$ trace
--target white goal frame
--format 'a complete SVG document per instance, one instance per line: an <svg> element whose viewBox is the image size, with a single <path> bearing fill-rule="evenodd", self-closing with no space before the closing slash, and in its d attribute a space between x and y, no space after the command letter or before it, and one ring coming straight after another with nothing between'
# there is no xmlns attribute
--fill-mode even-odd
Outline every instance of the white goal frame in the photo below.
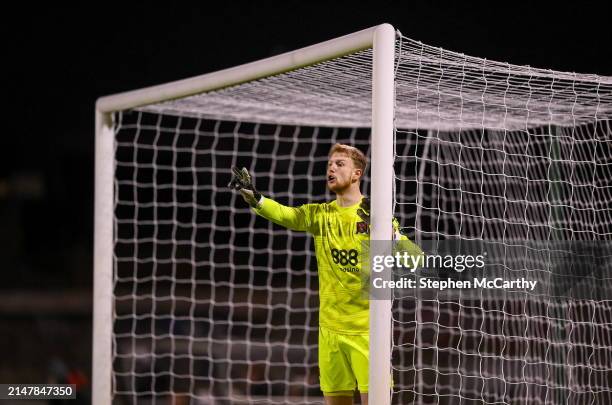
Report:
<svg viewBox="0 0 612 405"><path fill-rule="evenodd" d="M372 102L371 199L372 213L371 240L392 240L393 180L393 152L395 96L394 92L395 30L390 24L382 24L371 28L287 53L231 68L187 79L100 98L96 102L95 155L94 284L94 297L92 368L92 400L94 405L110 404L112 400L113 265L114 227L114 157L115 143L112 118L114 112L193 95L278 74L350 54L365 49L373 49ZM391 400L391 300L370 300L370 374L369 389L370 403L389 405Z"/></svg>

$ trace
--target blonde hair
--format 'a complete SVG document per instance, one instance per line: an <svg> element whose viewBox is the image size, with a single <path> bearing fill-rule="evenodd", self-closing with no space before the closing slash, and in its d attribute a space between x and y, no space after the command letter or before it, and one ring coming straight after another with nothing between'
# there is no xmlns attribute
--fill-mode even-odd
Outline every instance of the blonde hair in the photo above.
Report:
<svg viewBox="0 0 612 405"><path fill-rule="evenodd" d="M365 155L358 149L352 146L344 144L337 143L332 146L327 157L331 157L335 153L342 153L347 155L353 162L356 168L362 170L362 176L365 172L367 164L367 159Z"/></svg>

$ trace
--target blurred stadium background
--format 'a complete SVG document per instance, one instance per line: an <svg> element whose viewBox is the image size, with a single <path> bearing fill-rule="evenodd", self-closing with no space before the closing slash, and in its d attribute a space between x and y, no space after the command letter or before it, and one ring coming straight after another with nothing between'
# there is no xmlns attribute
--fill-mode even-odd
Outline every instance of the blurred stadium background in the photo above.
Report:
<svg viewBox="0 0 612 405"><path fill-rule="evenodd" d="M0 348L0 383L42 383L56 381L79 383L83 400L87 404L91 372L94 100L99 96L179 79L232 66L315 43L383 22L390 22L405 35L430 44L486 58L566 71L612 75L612 56L609 51L612 36L604 10L591 7L550 5L495 7L483 2L467 5L415 4L400 6L384 3L374 9L365 5L290 1L261 4L235 3L215 8L184 9L177 5L166 8L141 5L122 5L93 11L86 7L17 9L5 17L9 23L3 24L5 81L5 110L0 141Z"/></svg>

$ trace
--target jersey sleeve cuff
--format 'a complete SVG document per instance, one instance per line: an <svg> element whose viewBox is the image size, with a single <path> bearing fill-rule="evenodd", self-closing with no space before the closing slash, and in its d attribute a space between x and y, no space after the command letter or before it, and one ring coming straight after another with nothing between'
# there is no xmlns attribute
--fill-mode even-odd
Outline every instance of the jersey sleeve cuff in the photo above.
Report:
<svg viewBox="0 0 612 405"><path fill-rule="evenodd" d="M261 209L263 205L263 200L264 202L265 198L262 194L261 196L254 207L253 208L252 206L253 210L257 211Z"/></svg>

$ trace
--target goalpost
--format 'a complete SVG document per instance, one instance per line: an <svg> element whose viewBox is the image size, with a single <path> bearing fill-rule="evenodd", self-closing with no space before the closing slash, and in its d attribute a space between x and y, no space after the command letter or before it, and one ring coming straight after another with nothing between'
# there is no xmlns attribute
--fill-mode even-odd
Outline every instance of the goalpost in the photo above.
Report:
<svg viewBox="0 0 612 405"><path fill-rule="evenodd" d="M356 145L370 156L371 168L362 185L372 201L371 240L392 240L392 217L418 242L451 239L496 241L506 252L521 253L500 263L507 273L524 271L543 281L560 277L550 254L543 258L538 243L547 243L548 251L573 252L553 244L558 240L603 242L590 248L605 260L612 237L612 215L606 204L612 197L612 78L556 72L489 61L431 47L398 35L390 24L383 25L264 60L189 79L102 98L96 103L96 168L93 363L93 402L106 405L115 399L146 403L182 398L192 403L322 403L316 380L317 283L315 262L310 237L281 229L259 219L226 188L231 165L246 166L253 173L259 191L291 206L331 198L324 185L326 153L336 141ZM560 297L556 290L540 295L514 291L466 297L419 296L415 291L396 290L390 300L370 300L370 404L411 403L596 403L612 397L612 312L610 263L602 259L593 273L585 276L590 296Z"/></svg>
<svg viewBox="0 0 612 405"><path fill-rule="evenodd" d="M102 404L111 402L111 381L114 381L112 369L113 354L111 339L113 331L113 267L114 243L113 226L115 199L113 191L114 173L113 167L115 143L111 113L218 89L300 68L370 48L376 43L373 92L381 108L373 108L372 127L382 133L373 137L373 149L378 149L377 154L386 157L372 162L372 173L381 172L380 180L373 181L373 188L378 187L384 190L391 190L392 175L391 161L392 149L393 109L388 107L393 106L393 80L392 71L394 64L394 28L386 24L372 28L331 41L235 68L195 78L130 93L99 99L96 106L96 173L94 303L94 364L93 368L94 402ZM391 239L391 230L379 225L380 221L377 217L390 219L392 215L391 193L380 193L380 198L372 198L372 236L382 240ZM389 332L381 329L382 335L387 341L373 347L372 358L381 358L388 369L390 347ZM383 306L380 316L372 315L372 319L388 319L385 330L390 328L390 311ZM384 375L379 390L385 386ZM373 336L371 341L376 342L377 338ZM372 391L377 389L373 384Z"/></svg>

